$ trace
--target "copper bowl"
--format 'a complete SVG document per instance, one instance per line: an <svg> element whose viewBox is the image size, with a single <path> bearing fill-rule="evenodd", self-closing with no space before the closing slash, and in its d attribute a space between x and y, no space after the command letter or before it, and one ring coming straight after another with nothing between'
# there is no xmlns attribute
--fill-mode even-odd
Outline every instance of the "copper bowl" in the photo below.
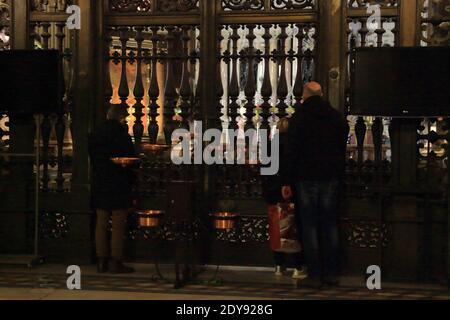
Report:
<svg viewBox="0 0 450 320"><path fill-rule="evenodd" d="M141 149L145 152L158 153L166 151L170 149L170 147L169 145L153 144L142 144Z"/></svg>
<svg viewBox="0 0 450 320"><path fill-rule="evenodd" d="M158 210L146 210L144 211L139 211L137 212L139 224L140 229L141 228L153 228L158 227L161 223L162 218L164 214L164 211Z"/></svg>
<svg viewBox="0 0 450 320"><path fill-rule="evenodd" d="M212 214L209 216L213 218L214 228L218 230L230 230L235 228L236 227L236 223L239 217L239 215L235 213L227 212L222 212L218 213Z"/></svg>
<svg viewBox="0 0 450 320"><path fill-rule="evenodd" d="M122 157L118 157L110 159L112 162L118 165L124 166L128 166L138 164L142 161L141 160L140 158Z"/></svg>

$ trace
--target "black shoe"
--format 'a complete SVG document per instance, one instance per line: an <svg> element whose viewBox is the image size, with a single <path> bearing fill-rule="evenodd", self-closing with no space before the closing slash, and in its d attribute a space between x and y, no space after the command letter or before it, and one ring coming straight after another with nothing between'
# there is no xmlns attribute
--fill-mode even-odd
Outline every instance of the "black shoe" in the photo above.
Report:
<svg viewBox="0 0 450 320"><path fill-rule="evenodd" d="M297 287L301 289L304 288L317 289L321 289L323 285L322 281L319 279L313 278L309 278L309 277L305 279L297 282Z"/></svg>
<svg viewBox="0 0 450 320"><path fill-rule="evenodd" d="M125 265L120 261L116 260L112 260L110 263L109 267L109 271L113 274L128 274L133 273L136 271L134 269Z"/></svg>
<svg viewBox="0 0 450 320"><path fill-rule="evenodd" d="M103 258L99 258L97 262L97 272L101 274L106 273L108 270L108 259Z"/></svg>
<svg viewBox="0 0 450 320"><path fill-rule="evenodd" d="M328 277L324 279L324 284L329 287L335 287L339 286L340 283L338 278L336 277Z"/></svg>

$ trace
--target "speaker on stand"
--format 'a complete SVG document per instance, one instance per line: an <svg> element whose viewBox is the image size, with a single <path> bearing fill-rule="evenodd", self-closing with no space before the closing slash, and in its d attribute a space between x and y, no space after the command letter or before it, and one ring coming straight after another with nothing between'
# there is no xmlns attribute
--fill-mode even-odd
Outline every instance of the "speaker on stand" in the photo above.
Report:
<svg viewBox="0 0 450 320"><path fill-rule="evenodd" d="M36 169L34 185L35 190L34 203L34 229L33 254L13 255L0 255L0 265L25 265L31 268L44 263L44 257L40 255L39 241L40 205L40 168L41 152L40 148L41 136L41 124L44 116L61 112L61 100L59 86L60 85L61 57L57 50L11 50L9 51L0 51L0 70L2 70L2 77L0 77L0 110L14 119L29 118L33 117L35 125L35 142L34 153L7 153L2 155L12 158L33 158Z"/></svg>

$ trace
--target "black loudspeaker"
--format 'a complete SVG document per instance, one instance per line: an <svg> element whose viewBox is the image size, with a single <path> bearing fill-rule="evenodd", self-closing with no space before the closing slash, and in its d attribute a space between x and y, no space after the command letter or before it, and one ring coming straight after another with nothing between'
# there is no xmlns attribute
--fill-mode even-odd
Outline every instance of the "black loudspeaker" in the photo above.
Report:
<svg viewBox="0 0 450 320"><path fill-rule="evenodd" d="M5 112L11 115L24 116L36 114L46 114L57 113L61 111L61 107L60 86L61 64L58 50L12 50L10 51L0 51L0 111Z"/></svg>
<svg viewBox="0 0 450 320"><path fill-rule="evenodd" d="M387 47L385 48L358 48L352 51L351 56L352 63L351 92L351 103L350 114L358 116L370 116L399 117L403 118L412 117L422 118L429 117L450 116L450 47Z"/></svg>

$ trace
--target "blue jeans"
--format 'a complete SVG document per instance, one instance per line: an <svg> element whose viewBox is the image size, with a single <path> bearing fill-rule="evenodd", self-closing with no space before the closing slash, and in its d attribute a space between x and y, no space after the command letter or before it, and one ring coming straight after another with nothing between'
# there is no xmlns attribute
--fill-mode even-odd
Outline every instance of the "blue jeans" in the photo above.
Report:
<svg viewBox="0 0 450 320"><path fill-rule="evenodd" d="M297 200L299 204L299 212L302 225L304 253L308 267L308 273L311 278L319 279L322 277L336 277L338 274L338 254L339 242L338 235L337 202L338 187L339 183L336 181L306 181L297 183Z"/></svg>

